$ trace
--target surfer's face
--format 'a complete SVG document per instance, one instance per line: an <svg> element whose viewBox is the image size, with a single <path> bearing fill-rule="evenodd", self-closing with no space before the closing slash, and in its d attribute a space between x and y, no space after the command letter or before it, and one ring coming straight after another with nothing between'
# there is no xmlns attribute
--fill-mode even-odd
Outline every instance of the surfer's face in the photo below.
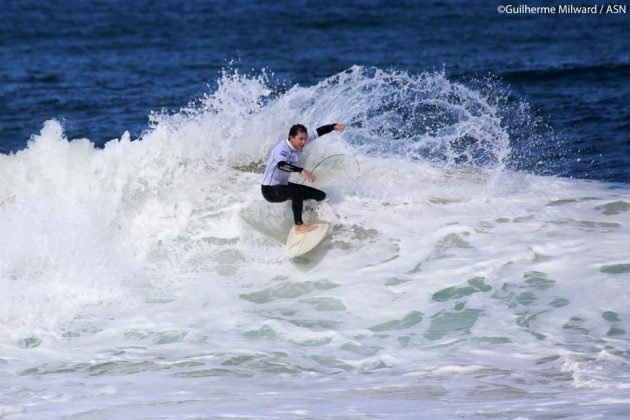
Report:
<svg viewBox="0 0 630 420"><path fill-rule="evenodd" d="M299 150L302 150L305 144L307 137L307 133L301 132L300 132L295 136L293 136L289 137L289 141L293 147L294 147Z"/></svg>

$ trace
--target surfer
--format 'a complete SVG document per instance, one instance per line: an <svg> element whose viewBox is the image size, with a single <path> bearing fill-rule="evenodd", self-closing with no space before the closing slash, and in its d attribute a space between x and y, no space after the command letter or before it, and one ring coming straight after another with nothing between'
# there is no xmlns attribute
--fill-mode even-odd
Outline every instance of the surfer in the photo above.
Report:
<svg viewBox="0 0 630 420"><path fill-rule="evenodd" d="M341 132L345 130L345 123L323 125L310 133L303 124L295 124L290 128L288 139L280 141L272 150L266 166L261 189L263 197L269 202L276 203L292 200L292 209L297 232L305 233L315 229L314 225L304 224L302 219L303 201L309 199L320 201L324 200L326 195L323 191L307 186L289 182L290 172L297 172L304 176L309 182L313 182L317 179L314 174L307 170L296 165L301 157L304 146L313 140L335 130Z"/></svg>

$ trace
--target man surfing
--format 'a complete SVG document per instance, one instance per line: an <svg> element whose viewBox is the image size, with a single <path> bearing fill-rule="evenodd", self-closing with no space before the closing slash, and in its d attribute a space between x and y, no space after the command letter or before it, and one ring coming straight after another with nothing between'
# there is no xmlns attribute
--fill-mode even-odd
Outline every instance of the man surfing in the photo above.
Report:
<svg viewBox="0 0 630 420"><path fill-rule="evenodd" d="M291 200L295 226L298 233L305 233L316 229L315 225L304 224L302 219L303 201L309 199L320 201L325 200L326 194L322 191L311 187L288 182L291 171L300 173L310 182L317 180L314 174L307 170L296 165L301 157L304 146L319 137L334 131L344 132L345 128L345 123L337 123L322 126L309 133L304 125L300 124L293 125L290 129L287 141L283 140L274 146L267 162L261 188L262 195L268 202L277 203Z"/></svg>

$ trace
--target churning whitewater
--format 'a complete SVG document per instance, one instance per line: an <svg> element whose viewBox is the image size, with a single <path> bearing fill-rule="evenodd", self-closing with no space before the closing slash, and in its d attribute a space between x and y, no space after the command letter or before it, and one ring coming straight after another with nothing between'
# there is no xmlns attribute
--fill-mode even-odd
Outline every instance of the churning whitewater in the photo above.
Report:
<svg viewBox="0 0 630 420"><path fill-rule="evenodd" d="M67 139L60 121L47 120L25 150L0 157L0 367L0 417L23 413L30 418L98 416L117 417L132 409L147 418L182 416L253 416L263 418L383 415L413 418L443 416L562 416L595 413L621 416L627 409L630 378L628 342L630 259L626 248L630 231L630 190L627 185L538 176L511 171L507 114L503 98L449 81L443 73L410 74L355 66L314 86L275 86L268 76L224 72L215 90L176 114L154 113L148 130L133 142L128 133L98 149L87 139ZM341 155L334 165L320 165L316 187L326 190L333 215L331 234L318 249L293 261L284 257L284 243L293 219L289 204L269 204L260 195L260 177L268 151L296 122L312 127L331 121L346 121L345 134L331 133L306 148L304 167L312 168L328 156Z"/></svg>

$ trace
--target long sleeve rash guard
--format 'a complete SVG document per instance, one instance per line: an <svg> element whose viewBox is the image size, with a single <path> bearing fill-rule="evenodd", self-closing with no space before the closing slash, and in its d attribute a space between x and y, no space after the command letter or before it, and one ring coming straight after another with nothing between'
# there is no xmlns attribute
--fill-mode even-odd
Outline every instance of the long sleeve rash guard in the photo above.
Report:
<svg viewBox="0 0 630 420"><path fill-rule="evenodd" d="M262 185L288 185L289 176L291 172L300 172L304 169L296 165L301 157L302 151L295 149L288 140L283 140L275 145L266 164L265 172L263 178ZM334 130L335 124L328 124L320 127L313 131L307 130L308 135L305 144L306 145L320 136L322 136Z"/></svg>

